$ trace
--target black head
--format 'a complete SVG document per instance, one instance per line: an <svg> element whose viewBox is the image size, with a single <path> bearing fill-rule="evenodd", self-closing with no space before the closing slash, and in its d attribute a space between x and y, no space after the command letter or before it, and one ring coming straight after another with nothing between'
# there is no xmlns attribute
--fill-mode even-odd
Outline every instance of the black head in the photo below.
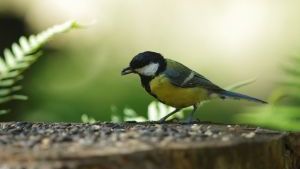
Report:
<svg viewBox="0 0 300 169"><path fill-rule="evenodd" d="M129 67L128 67L124 69L123 68L122 75L125 75L131 73L137 73L144 76L154 76L165 70L166 66L166 61L162 55L158 53L149 51L147 51L145 52L139 53L138 55L134 56L134 57L131 61Z"/></svg>

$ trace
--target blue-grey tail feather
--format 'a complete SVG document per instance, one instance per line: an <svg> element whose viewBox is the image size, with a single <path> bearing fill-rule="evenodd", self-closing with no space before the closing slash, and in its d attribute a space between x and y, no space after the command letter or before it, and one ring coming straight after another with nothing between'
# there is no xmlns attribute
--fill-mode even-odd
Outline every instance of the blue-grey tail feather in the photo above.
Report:
<svg viewBox="0 0 300 169"><path fill-rule="evenodd" d="M266 104L267 102L264 101L256 98L252 97L242 94L228 91L223 91L219 93L221 97L230 97L236 99L244 99L250 101L262 103Z"/></svg>

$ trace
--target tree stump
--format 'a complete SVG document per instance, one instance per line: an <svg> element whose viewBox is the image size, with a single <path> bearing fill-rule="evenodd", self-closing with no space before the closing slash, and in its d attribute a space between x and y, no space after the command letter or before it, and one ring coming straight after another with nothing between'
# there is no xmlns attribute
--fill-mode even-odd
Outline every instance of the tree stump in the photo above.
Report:
<svg viewBox="0 0 300 169"><path fill-rule="evenodd" d="M22 168L64 169L62 168L79 169L156 169L247 169L300 169L300 133L289 133L245 126L235 125L206 124L200 123L191 124L169 123L162 124L154 123L139 123L131 122L119 124L109 123L81 124L83 123L39 123L17 122L11 122L7 123L0 123L0 169Z"/></svg>

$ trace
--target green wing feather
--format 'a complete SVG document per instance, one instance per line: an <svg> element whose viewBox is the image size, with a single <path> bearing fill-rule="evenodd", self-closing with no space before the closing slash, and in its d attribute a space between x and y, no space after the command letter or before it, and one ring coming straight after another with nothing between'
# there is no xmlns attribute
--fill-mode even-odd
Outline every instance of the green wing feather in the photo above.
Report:
<svg viewBox="0 0 300 169"><path fill-rule="evenodd" d="M223 89L216 85L200 74L194 71L182 64L177 62L170 59L167 59L167 67L164 73L170 80L172 84L176 85L176 86L184 88L197 87L202 87L212 92L217 92L224 91Z"/></svg>

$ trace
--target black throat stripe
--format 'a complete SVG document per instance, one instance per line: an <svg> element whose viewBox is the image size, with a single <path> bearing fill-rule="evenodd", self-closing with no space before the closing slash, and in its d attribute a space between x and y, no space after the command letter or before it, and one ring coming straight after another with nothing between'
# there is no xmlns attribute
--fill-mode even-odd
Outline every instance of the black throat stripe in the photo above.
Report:
<svg viewBox="0 0 300 169"><path fill-rule="evenodd" d="M155 77L146 76L140 75L142 85L148 93L157 99L158 99L156 95L151 92L150 84L151 80L153 80Z"/></svg>

